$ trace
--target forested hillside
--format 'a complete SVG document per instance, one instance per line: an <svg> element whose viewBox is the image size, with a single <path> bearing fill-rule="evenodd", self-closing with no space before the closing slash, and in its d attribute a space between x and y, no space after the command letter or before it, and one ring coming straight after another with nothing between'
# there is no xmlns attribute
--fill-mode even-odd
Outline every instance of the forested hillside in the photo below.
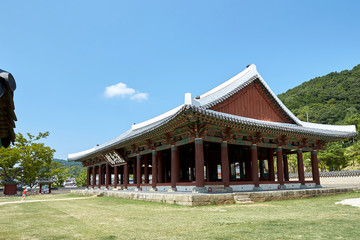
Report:
<svg viewBox="0 0 360 240"><path fill-rule="evenodd" d="M360 120L360 65L356 65L352 70L346 70L339 72L333 72L323 76L312 79L286 92L279 95L278 96L285 105L299 118L305 122L307 119L307 113L309 122L313 122L327 124L354 124L359 126Z"/></svg>
<svg viewBox="0 0 360 240"><path fill-rule="evenodd" d="M82 167L82 164L79 162L71 162L61 159L54 159L52 160L59 163L66 168L72 167L73 166L77 166Z"/></svg>
<svg viewBox="0 0 360 240"><path fill-rule="evenodd" d="M352 70L346 70L339 72L333 72L323 76L314 78L278 96L285 105L299 118L303 121L307 121L312 122L326 124L349 124L357 125L358 132L360 128L360 65L356 65ZM320 151L318 157L321 171L339 171L345 169L352 170L359 169L360 159L360 141L341 141L327 144L325 151ZM297 165L296 161L292 164Z"/></svg>

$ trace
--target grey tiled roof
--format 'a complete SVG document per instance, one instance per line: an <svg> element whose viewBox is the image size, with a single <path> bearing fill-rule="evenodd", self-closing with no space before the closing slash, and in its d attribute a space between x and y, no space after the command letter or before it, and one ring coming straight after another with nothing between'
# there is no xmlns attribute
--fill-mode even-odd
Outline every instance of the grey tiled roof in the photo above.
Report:
<svg viewBox="0 0 360 240"><path fill-rule="evenodd" d="M115 146L154 130L162 126L178 116L186 110L189 110L202 115L217 118L215 119L224 120L247 127L259 127L265 129L274 130L293 133L296 132L307 134L330 137L333 138L348 138L356 136L358 132L350 132L313 128L305 127L294 124L271 122L264 121L218 112L200 107L196 107L191 105L183 105L177 112L159 121L134 130L131 129L118 137L108 142L85 151L69 155L68 160L75 161L98 152L108 150Z"/></svg>

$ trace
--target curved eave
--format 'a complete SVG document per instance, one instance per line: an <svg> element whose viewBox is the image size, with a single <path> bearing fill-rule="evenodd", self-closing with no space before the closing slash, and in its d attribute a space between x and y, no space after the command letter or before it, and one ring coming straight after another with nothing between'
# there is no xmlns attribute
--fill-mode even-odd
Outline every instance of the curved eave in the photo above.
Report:
<svg viewBox="0 0 360 240"><path fill-rule="evenodd" d="M155 130L169 122L177 116L187 108L187 105L182 105L178 107L177 106L176 111L171 110L161 116L164 118L154 118L144 122L148 124L146 125L141 122L140 127L133 127L123 134L116 138L108 142L84 151L68 155L68 161L80 161L85 158L98 154L102 152L108 151L117 146L121 144L125 144L125 143L134 139L144 134ZM157 121L153 120L157 119Z"/></svg>
<svg viewBox="0 0 360 240"><path fill-rule="evenodd" d="M352 131L341 131L329 129L313 128L309 127L299 126L295 124L291 124L274 122L265 121L249 118L242 117L234 115L223 113L211 110L193 107L194 110L206 116L214 117L215 118L228 121L234 123L240 124L245 127L253 127L265 129L285 132L292 133L296 132L304 134L330 138L339 139L349 138L357 136L358 132L356 130ZM316 125L327 126L329 125L317 124ZM354 129L355 126L351 126L351 129ZM329 126L334 126L333 124Z"/></svg>
<svg viewBox="0 0 360 240"><path fill-rule="evenodd" d="M227 121L233 124L239 124L245 128L266 130L277 131L290 134L297 133L314 136L321 138L330 138L334 140L355 137L358 133L355 131L339 131L328 129L323 129L299 126L295 124L289 124L263 121L255 119L242 117L234 115L219 112L189 105L184 105L180 107L178 111L157 122L152 122L151 124L135 130L131 129L118 137L108 142L90 149L77 153L69 154L68 159L70 161L81 161L87 158L92 157L120 146L120 145L124 145L145 134L147 134L157 130L165 125L179 116L185 111L193 111L193 113L206 117L211 117L221 121Z"/></svg>

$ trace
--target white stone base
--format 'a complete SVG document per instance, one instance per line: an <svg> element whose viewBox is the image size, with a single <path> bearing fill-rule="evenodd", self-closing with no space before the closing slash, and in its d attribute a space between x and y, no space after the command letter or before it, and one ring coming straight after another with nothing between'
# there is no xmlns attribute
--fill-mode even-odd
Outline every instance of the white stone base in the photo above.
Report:
<svg viewBox="0 0 360 240"><path fill-rule="evenodd" d="M274 190L278 189L279 185L280 184L260 184L260 187L264 190Z"/></svg>
<svg viewBox="0 0 360 240"><path fill-rule="evenodd" d="M191 192L194 187L195 186L178 186L176 187L179 192Z"/></svg>
<svg viewBox="0 0 360 240"><path fill-rule="evenodd" d="M283 185L287 187L285 188L291 189L296 188L300 188L300 185L302 184L298 183L287 183Z"/></svg>
<svg viewBox="0 0 360 240"><path fill-rule="evenodd" d="M248 184L250 185L230 185L230 186L233 190L233 191L237 192L235 191L252 191L254 186L253 184ZM262 185L261 183L260 186Z"/></svg>
<svg viewBox="0 0 360 240"><path fill-rule="evenodd" d="M158 191L164 191L166 192L172 187L168 186L157 186Z"/></svg>
<svg viewBox="0 0 360 240"><path fill-rule="evenodd" d="M177 188L171 188L167 190L169 191L167 192L177 192Z"/></svg>
<svg viewBox="0 0 360 240"><path fill-rule="evenodd" d="M310 188L314 188L315 187L315 183L305 183L306 186Z"/></svg>

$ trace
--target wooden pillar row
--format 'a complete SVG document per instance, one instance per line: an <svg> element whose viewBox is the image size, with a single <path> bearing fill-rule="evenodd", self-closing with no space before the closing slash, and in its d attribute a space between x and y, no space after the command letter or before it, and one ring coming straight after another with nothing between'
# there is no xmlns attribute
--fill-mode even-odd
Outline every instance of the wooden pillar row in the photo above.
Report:
<svg viewBox="0 0 360 240"><path fill-rule="evenodd" d="M268 151L268 156L269 172L269 180L271 181L275 181L275 177L274 164L274 150L273 148L269 148Z"/></svg>
<svg viewBox="0 0 360 240"><path fill-rule="evenodd" d="M95 170L96 166L93 166L93 172L92 187L94 188L96 184L96 168Z"/></svg>
<svg viewBox="0 0 360 240"><path fill-rule="evenodd" d="M250 148L251 150L251 156L252 174L252 180L254 184L254 190L263 190L260 188L259 181L259 170L258 161L257 146L256 144L252 144Z"/></svg>
<svg viewBox="0 0 360 240"><path fill-rule="evenodd" d="M141 172L141 155L139 154L137 154L136 159L136 186L139 191L140 187L142 175Z"/></svg>
<svg viewBox="0 0 360 240"><path fill-rule="evenodd" d="M315 181L316 186L314 187L321 187L320 182L319 170L318 165L317 155L317 151L315 150L314 149L311 153L312 170L313 177L313 181Z"/></svg>
<svg viewBox="0 0 360 240"><path fill-rule="evenodd" d="M203 139L201 138L195 138L195 170L196 188L192 191L196 192L200 192L205 191L204 169L204 156L203 143Z"/></svg>
<svg viewBox="0 0 360 240"><path fill-rule="evenodd" d="M287 153L283 154L283 158L284 174L284 179L285 181L289 181L289 176L288 161L287 154L285 154Z"/></svg>
<svg viewBox="0 0 360 240"><path fill-rule="evenodd" d="M303 159L303 154L302 149L299 149L297 152L298 169L298 174L299 180L301 184L300 188L304 188L306 187L305 182L304 168Z"/></svg>
<svg viewBox="0 0 360 240"><path fill-rule="evenodd" d="M87 169L87 176L86 187L89 188L90 184L91 169L92 168L88 166Z"/></svg>
<svg viewBox="0 0 360 240"><path fill-rule="evenodd" d="M223 141L221 144L221 170L222 180L225 188L230 186L230 171L229 166L228 149L228 145L227 141Z"/></svg>
<svg viewBox="0 0 360 240"><path fill-rule="evenodd" d="M176 182L178 182L180 177L180 166L178 150L177 146L173 145L171 145L171 190L169 191L176 191Z"/></svg>
<svg viewBox="0 0 360 240"><path fill-rule="evenodd" d="M123 164L124 178L124 183L123 185L124 189L127 189L129 182L129 167L127 162L124 166Z"/></svg>
<svg viewBox="0 0 360 240"><path fill-rule="evenodd" d="M152 190L155 191L158 189L156 188L157 184L158 172L158 168L157 163L158 165L157 157L158 155L156 150L152 150Z"/></svg>
<svg viewBox="0 0 360 240"><path fill-rule="evenodd" d="M277 155L277 173L278 181L280 185L279 187L280 189L284 189L286 188L284 184L284 175L283 162L283 158L282 149L283 148L279 147L276 149Z"/></svg>

